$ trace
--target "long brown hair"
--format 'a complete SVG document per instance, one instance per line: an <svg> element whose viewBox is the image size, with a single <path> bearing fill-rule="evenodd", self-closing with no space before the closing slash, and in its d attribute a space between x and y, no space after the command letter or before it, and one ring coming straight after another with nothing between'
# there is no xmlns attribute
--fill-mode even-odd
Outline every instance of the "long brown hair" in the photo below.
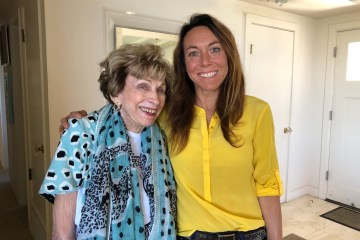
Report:
<svg viewBox="0 0 360 240"><path fill-rule="evenodd" d="M228 67L228 73L220 88L219 95L216 106L216 111L220 118L221 122L221 127L224 137L233 147L241 147L240 139L235 136L232 127L237 125L243 113L245 94L245 86L243 73L239 54L234 36L228 28L217 19L207 14L195 14L190 18L190 22L183 25L179 35L179 40L175 49L173 63L174 61L175 80L171 100L168 104L167 124L172 128L168 137L171 149L174 154L181 152L185 147L189 139L190 129L194 119L195 113L194 107L195 101L195 90L193 81L190 79L186 71L184 48L183 44L186 34L195 27L200 26L208 27L218 39L223 47L227 57Z"/></svg>

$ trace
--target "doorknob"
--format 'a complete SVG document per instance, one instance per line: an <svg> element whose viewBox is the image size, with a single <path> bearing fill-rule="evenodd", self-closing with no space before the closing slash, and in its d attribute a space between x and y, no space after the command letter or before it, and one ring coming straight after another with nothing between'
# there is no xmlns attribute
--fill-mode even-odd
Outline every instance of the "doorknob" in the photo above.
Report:
<svg viewBox="0 0 360 240"><path fill-rule="evenodd" d="M284 128L284 130L283 130L285 134L291 134L292 132L292 131L291 127L286 127L288 128Z"/></svg>
<svg viewBox="0 0 360 240"><path fill-rule="evenodd" d="M35 145L34 148L34 152L36 153L40 152L44 153L44 148L43 144L39 146Z"/></svg>

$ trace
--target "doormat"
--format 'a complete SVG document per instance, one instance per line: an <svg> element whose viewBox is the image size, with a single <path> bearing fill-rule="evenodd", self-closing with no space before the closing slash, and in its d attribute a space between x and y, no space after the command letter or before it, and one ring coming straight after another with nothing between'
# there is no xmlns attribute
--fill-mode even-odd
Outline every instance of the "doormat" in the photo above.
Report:
<svg viewBox="0 0 360 240"><path fill-rule="evenodd" d="M306 239L301 237L297 235L292 233L293 234L290 234L283 238L283 240L306 240Z"/></svg>
<svg viewBox="0 0 360 240"><path fill-rule="evenodd" d="M327 219L343 225L358 231L360 231L360 212L356 211L347 208L341 207L339 207L335 209L321 215L320 216Z"/></svg>

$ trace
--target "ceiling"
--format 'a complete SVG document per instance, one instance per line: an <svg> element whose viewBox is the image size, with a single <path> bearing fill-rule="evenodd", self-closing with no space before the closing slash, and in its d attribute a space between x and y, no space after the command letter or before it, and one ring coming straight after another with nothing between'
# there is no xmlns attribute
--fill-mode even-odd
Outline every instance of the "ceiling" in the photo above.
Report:
<svg viewBox="0 0 360 240"><path fill-rule="evenodd" d="M274 2L277 0L238 0L241 1L246 2L267 7L276 9L300 15L318 19L318 18L322 18L334 16L343 14L356 12L360 11L360 0L289 0L281 6Z"/></svg>
<svg viewBox="0 0 360 240"><path fill-rule="evenodd" d="M314 18L321 18L360 11L360 0L290 0L286 3L279 7L275 2L275 0L238 0L241 1L248 2L253 4L265 6L271 8L277 9L292 13L309 17ZM0 0L0 22L4 19L7 13L8 7L12 0Z"/></svg>

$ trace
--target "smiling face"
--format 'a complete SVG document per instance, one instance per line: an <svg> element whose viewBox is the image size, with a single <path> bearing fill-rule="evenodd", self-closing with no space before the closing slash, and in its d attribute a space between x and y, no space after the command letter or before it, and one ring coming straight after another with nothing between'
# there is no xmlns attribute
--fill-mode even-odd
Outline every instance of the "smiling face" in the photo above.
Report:
<svg viewBox="0 0 360 240"><path fill-rule="evenodd" d="M197 26L190 30L186 35L183 42L186 68L188 75L195 85L195 89L198 93L202 91L218 93L219 89L225 78L228 72L227 56L221 44L215 35L211 32L209 28L204 26Z"/></svg>
<svg viewBox="0 0 360 240"><path fill-rule="evenodd" d="M119 103L121 104L121 108L120 112L128 131L140 133L143 128L153 124L159 115L165 103L166 95L165 96L166 88L165 80L155 80L150 78L142 79L138 79L129 74L126 79L124 89L116 96L110 98L115 104Z"/></svg>

